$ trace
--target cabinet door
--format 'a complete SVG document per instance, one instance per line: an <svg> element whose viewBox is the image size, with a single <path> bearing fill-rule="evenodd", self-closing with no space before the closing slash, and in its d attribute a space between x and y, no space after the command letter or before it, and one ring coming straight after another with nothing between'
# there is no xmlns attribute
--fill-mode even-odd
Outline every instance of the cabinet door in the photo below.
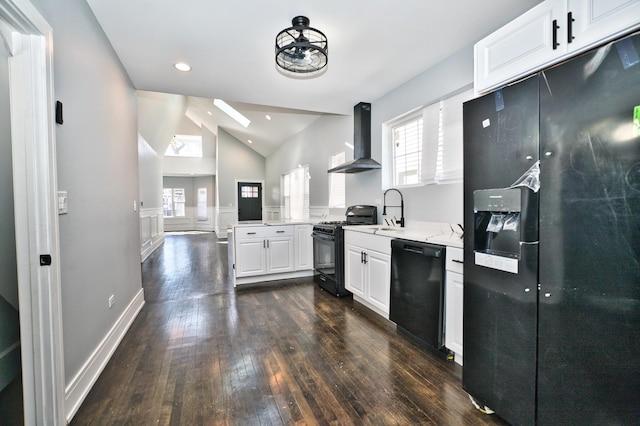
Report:
<svg viewBox="0 0 640 426"><path fill-rule="evenodd" d="M313 269L313 240L311 236L312 230L312 225L296 225L295 230L295 270L308 270Z"/></svg>
<svg viewBox="0 0 640 426"><path fill-rule="evenodd" d="M364 288L364 279L362 257L363 249L357 246L349 245L345 245L345 288L353 293L353 294L363 298L365 297Z"/></svg>
<svg viewBox="0 0 640 426"><path fill-rule="evenodd" d="M236 252L235 271L237 277L249 276L262 274L266 272L266 264L264 242L263 238L258 240L238 240L235 242L236 246Z"/></svg>
<svg viewBox="0 0 640 426"><path fill-rule="evenodd" d="M564 0L549 0L541 3L480 41L475 46L475 92L481 93L500 86L507 82L526 75L555 59L566 52L567 46L565 38L560 43L563 32L565 15L565 10ZM563 27L555 30L558 45L554 47L554 20Z"/></svg>
<svg viewBox="0 0 640 426"><path fill-rule="evenodd" d="M285 237L283 238L270 238L267 240L268 264L267 273L274 273L289 272L294 270L293 239L292 237Z"/></svg>
<svg viewBox="0 0 640 426"><path fill-rule="evenodd" d="M368 279L368 290L366 298L369 302L383 312L389 314L390 286L390 256L388 255L372 251L366 253L366 264Z"/></svg>
<svg viewBox="0 0 640 426"><path fill-rule="evenodd" d="M569 6L566 25L571 24L572 29L571 34L567 34L566 42L570 42L569 49L576 50L591 46L601 41L614 38L640 25L640 0L569 0ZM573 21L569 22L572 17Z"/></svg>
<svg viewBox="0 0 640 426"><path fill-rule="evenodd" d="M463 282L463 275L455 272L446 271L446 284L445 327L445 346L455 353L455 361L462 365L463 343L463 295L464 291Z"/></svg>

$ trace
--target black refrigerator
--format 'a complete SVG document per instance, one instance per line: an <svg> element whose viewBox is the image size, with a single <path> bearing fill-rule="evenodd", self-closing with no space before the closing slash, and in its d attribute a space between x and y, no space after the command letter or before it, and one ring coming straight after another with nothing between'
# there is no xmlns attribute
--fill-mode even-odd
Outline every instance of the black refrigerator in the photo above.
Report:
<svg viewBox="0 0 640 426"><path fill-rule="evenodd" d="M640 424L640 32L605 45L518 82L464 104L464 343L463 388L482 406L490 408L510 423L519 425L596 424Z"/></svg>

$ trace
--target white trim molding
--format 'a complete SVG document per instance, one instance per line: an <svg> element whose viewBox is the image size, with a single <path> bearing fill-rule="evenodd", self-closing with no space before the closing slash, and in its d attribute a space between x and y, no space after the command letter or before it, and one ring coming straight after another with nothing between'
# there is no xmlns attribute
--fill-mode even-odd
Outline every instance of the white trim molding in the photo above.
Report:
<svg viewBox="0 0 640 426"><path fill-rule="evenodd" d="M118 320L97 347L75 377L69 383L65 390L65 398L66 418L67 422L70 422L100 375L133 322L145 304L144 297L144 290L140 289Z"/></svg>
<svg viewBox="0 0 640 426"><path fill-rule="evenodd" d="M164 241L163 213L162 208L145 208L140 210L140 226L141 262L144 262L148 256L160 246L161 246Z"/></svg>

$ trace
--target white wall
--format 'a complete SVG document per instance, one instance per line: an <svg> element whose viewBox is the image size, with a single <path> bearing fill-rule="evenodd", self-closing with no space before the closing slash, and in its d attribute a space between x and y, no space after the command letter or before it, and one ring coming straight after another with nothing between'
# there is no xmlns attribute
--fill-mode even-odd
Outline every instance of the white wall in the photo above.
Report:
<svg viewBox="0 0 640 426"><path fill-rule="evenodd" d="M143 91L138 91L137 96L138 118L138 131L157 153L163 155L167 147L183 120L187 107L187 96Z"/></svg>
<svg viewBox="0 0 640 426"><path fill-rule="evenodd" d="M58 185L60 189L68 191L69 214L59 216L64 365L67 399L65 405L68 415L76 408L92 384L92 379L115 346L114 334L123 333L122 321L135 302L141 307L142 295L138 212L134 211L134 201L138 200L138 154L136 108L136 93L123 68L86 2L75 0L34 0L35 5L53 28L54 97L64 103L64 124L56 126ZM116 304L110 309L107 301L112 294Z"/></svg>

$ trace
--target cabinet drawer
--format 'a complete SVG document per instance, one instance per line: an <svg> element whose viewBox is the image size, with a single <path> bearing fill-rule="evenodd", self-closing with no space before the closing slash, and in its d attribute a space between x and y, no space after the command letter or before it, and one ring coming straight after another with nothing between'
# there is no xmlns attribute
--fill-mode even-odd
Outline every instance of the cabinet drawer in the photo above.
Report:
<svg viewBox="0 0 640 426"><path fill-rule="evenodd" d="M293 226L288 225L286 226L262 226L240 227L235 228L236 239L263 238L283 236L293 236Z"/></svg>
<svg viewBox="0 0 640 426"><path fill-rule="evenodd" d="M390 237L346 230L345 235L345 244L357 245L368 250L371 250L390 255L391 253L391 237Z"/></svg>
<svg viewBox="0 0 640 426"><path fill-rule="evenodd" d="M234 229L236 239L259 238L265 237L266 235L265 231L265 227L238 227Z"/></svg>
<svg viewBox="0 0 640 426"><path fill-rule="evenodd" d="M463 250L456 247L452 247L448 246L446 249L446 270L463 274Z"/></svg>

